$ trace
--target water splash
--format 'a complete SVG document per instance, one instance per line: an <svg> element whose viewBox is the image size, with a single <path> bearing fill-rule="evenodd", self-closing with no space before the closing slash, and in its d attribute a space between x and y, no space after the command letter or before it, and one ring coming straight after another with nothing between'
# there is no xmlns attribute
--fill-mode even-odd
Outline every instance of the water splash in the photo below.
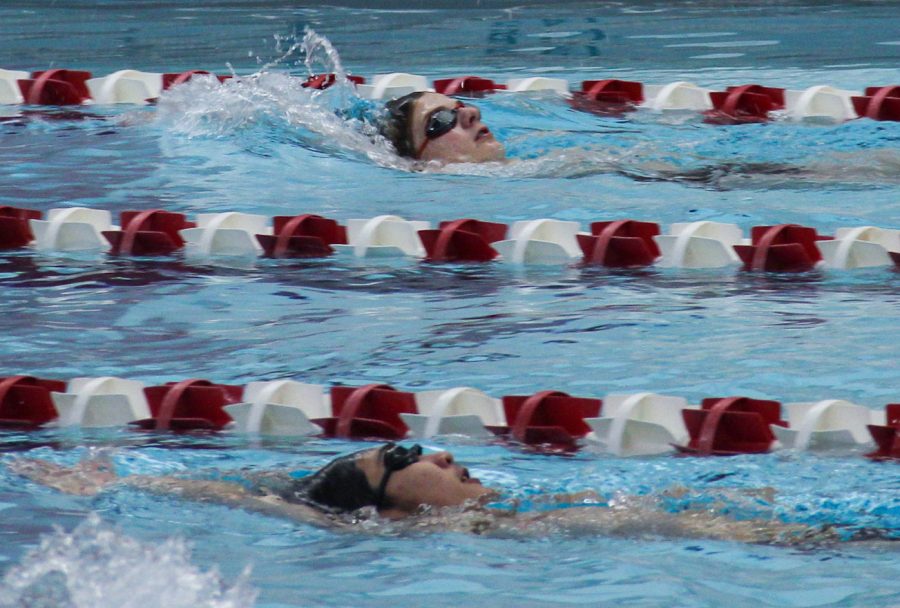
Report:
<svg viewBox="0 0 900 608"><path fill-rule="evenodd" d="M249 569L229 585L215 569L204 572L191 563L189 546L181 539L170 539L158 545L142 543L103 523L95 513L69 533L60 529L42 538L40 545L25 556L21 563L8 571L0 586L0 608L40 607L69 608L95 608L99 606L115 606L123 608L245 608L254 605L257 593L248 583Z"/></svg>
<svg viewBox="0 0 900 608"><path fill-rule="evenodd" d="M229 141L245 149L276 156L281 146L291 145L330 155L369 160L379 165L409 170L411 163L396 156L387 142L378 133L374 123L380 109L356 96L352 84L348 81L338 53L328 39L307 28L302 40L293 42L281 55L252 75L232 78L222 83L213 77L196 76L188 82L164 92L159 99L156 123L178 136ZM269 70L288 61L298 50L309 73L335 73L335 84L322 91L303 87L304 79Z"/></svg>
<svg viewBox="0 0 900 608"><path fill-rule="evenodd" d="M573 110L558 96L497 95L477 102L509 150L510 163L422 163L400 158L378 133L375 124L382 109L379 104L358 98L337 51L328 39L307 27L301 40L294 36L277 38L279 56L248 77L235 77L221 84L212 77L198 77L163 94L159 101L158 121L175 134L228 141L253 154L268 156L292 156L285 144L333 157L370 161L379 166L409 171L500 178L576 178L607 173L619 174L638 181L670 181L719 190L756 188L837 187L855 188L897 183L900 160L894 144L898 135L897 125L860 121L838 125L800 125L782 119L766 124L725 127L704 124L700 114L662 115L643 110L623 116L598 116ZM271 69L293 65L309 74L335 74L335 84L322 92L303 87L304 79ZM313 170L299 165L294 168L301 173Z"/></svg>
<svg viewBox="0 0 900 608"><path fill-rule="evenodd" d="M347 85L346 73L344 69L338 52L327 38L318 34L308 26L304 31L304 36L301 42L305 57L304 63L310 75L321 73L335 73L335 85ZM317 66L322 66L318 70Z"/></svg>

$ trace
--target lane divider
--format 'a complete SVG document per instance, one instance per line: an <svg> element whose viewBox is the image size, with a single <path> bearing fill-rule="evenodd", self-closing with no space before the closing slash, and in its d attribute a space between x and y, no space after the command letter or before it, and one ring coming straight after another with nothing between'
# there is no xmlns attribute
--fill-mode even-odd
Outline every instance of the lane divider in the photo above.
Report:
<svg viewBox="0 0 900 608"><path fill-rule="evenodd" d="M584 419L593 431L592 440L599 450L618 456L638 456L659 454L670 452L674 445L685 444L688 435L682 411L689 408L686 398L644 392L624 395L608 394L603 400L603 410L604 416Z"/></svg>
<svg viewBox="0 0 900 608"><path fill-rule="evenodd" d="M244 389L241 403L225 405L223 408L234 421L234 429L239 432L272 435L288 435L292 436L317 435L322 433L322 428L311 420L329 416L330 406L326 405L326 397L322 386L302 383L289 380L278 380L265 382L249 382Z"/></svg>
<svg viewBox="0 0 900 608"><path fill-rule="evenodd" d="M885 424L875 423L868 425L868 429L877 445L877 449L866 456L875 459L900 459L900 403L895 403L886 405L885 418Z"/></svg>
<svg viewBox="0 0 900 608"><path fill-rule="evenodd" d="M573 90L565 79L538 77L512 78L503 83L475 75L456 76L429 81L424 75L398 73L375 74L370 80L356 75L347 75L346 79L362 98L384 101L417 91L434 91L448 95L478 97L499 92L535 92L550 91L568 98L575 109L594 113L619 115L642 108L658 112L689 111L702 113L706 121L715 124L741 124L767 121L783 117L791 119L841 122L861 118L883 121L900 121L900 85L869 86L863 92L838 89L827 85L815 85L801 91L751 84L728 87L723 91L710 90L685 81L657 84L611 79L594 79L582 81L579 88ZM136 103L152 103L163 91L199 76L213 77L223 82L232 76L221 76L202 70L190 70L179 73L155 73L125 68L103 77L93 78L90 72L62 69L33 72L0 69L0 104L60 105ZM301 86L321 90L334 85L338 79L334 73L314 74L301 81Z"/></svg>
<svg viewBox="0 0 900 608"><path fill-rule="evenodd" d="M436 230L428 222L410 221L390 214L369 219L350 219L346 227L336 220L313 214L273 217L271 227L266 216L234 212L198 215L193 223L185 215L157 209L120 212L121 228L112 225L109 211L79 207L51 209L45 221L40 211L5 206L0 208L0 251L30 247L40 251L105 251L111 255L160 256L183 250L186 257L211 261L221 257L315 258L337 254L368 258L405 256L434 263L488 262L494 260L515 264L572 265L598 265L613 268L643 267L714 268L733 266L752 272L805 272L818 268L844 269L900 266L900 230L867 226L838 228L834 236L820 235L815 228L791 224L753 227L748 240L737 225L707 221L671 224L668 234L662 234L658 223L630 220L592 222L589 232L581 232L578 223L545 218L505 224L468 218L441 222Z"/></svg>
<svg viewBox="0 0 900 608"><path fill-rule="evenodd" d="M690 438L687 444L676 446L680 451L704 456L715 455L729 455L747 453L764 453L769 451L776 438L769 425L784 426L788 424L780 419L780 403L776 401L753 399L735 396L724 398L709 398L702 400L700 410L683 410L684 419Z"/></svg>
<svg viewBox="0 0 900 608"><path fill-rule="evenodd" d="M146 256L167 255L180 249L186 244L179 231L195 227L194 222L188 222L184 214L153 209L145 211L126 211L121 213L122 230L105 230L101 232L110 244L109 254L113 255L136 256Z"/></svg>
<svg viewBox="0 0 900 608"><path fill-rule="evenodd" d="M215 384L207 380L194 378L164 385L148 387L144 389L152 416L132 421L129 424L140 429L162 431L209 430L220 430L233 420L223 408L226 405L239 402L243 388L236 386Z"/></svg>
<svg viewBox="0 0 900 608"><path fill-rule="evenodd" d="M256 233L256 238L262 247L266 257L281 258L297 258L326 257L334 252L333 245L347 245L347 229L334 220L310 213L294 216L274 216L273 221L273 234Z"/></svg>
<svg viewBox="0 0 900 608"><path fill-rule="evenodd" d="M418 233L426 251L425 260L431 262L485 262L496 258L499 254L490 244L504 239L507 231L507 225L466 218L447 222L441 222L438 230L423 230Z"/></svg>
<svg viewBox="0 0 900 608"><path fill-rule="evenodd" d="M578 242L583 252L585 264L599 265L616 268L625 267L646 266L652 264L660 255L660 251L653 238L660 234L659 224L629 220L618 220L609 222L595 222L590 225L591 234L578 234Z"/></svg>
<svg viewBox="0 0 900 608"><path fill-rule="evenodd" d="M744 264L744 269L749 271L790 272L803 272L813 269L822 258L821 254L816 246L816 241L820 238L815 229L794 224L782 224L774 226L758 226L751 229L751 244L734 245L734 249Z"/></svg>
<svg viewBox="0 0 900 608"><path fill-rule="evenodd" d="M410 436L425 439L440 435L453 434L474 437L489 437L493 434L490 429L504 427L506 418L501 401L491 397L476 389L468 387L457 387L451 389L419 392L415 395L418 414L400 413L401 417L409 429Z"/></svg>
<svg viewBox="0 0 900 608"><path fill-rule="evenodd" d="M326 387L287 380L249 383L245 386L219 384L203 379L189 379L153 386L117 377L79 377L67 382L24 375L0 378L0 429L37 429L43 427L121 427L157 431L229 431L271 435L313 435L351 439L378 439L429 438L440 435L458 435L503 441L550 451L570 451L585 447L623 457L678 453L701 456L764 453L777 449L859 451L874 447L867 455L873 458L900 458L900 403L889 404L881 411L836 398L809 403L790 403L739 396L707 398L692 406L684 398L647 392L607 395L603 398L576 397L559 390L544 390L531 395L506 395L497 399L469 386L412 393L384 384Z"/></svg>
<svg viewBox="0 0 900 608"><path fill-rule="evenodd" d="M43 214L39 211L6 206L0 206L0 250L23 248L30 244L35 238L30 226L30 219L40 220Z"/></svg>

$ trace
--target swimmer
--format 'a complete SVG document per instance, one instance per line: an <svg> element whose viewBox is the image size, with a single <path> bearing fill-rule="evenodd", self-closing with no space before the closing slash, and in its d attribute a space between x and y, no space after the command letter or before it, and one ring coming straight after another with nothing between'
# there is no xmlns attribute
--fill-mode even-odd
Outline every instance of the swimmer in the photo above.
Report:
<svg viewBox="0 0 900 608"><path fill-rule="evenodd" d="M657 497L622 497L607 501L593 492L549 497L550 510L520 512L492 504L500 499L499 493L481 484L445 450L426 454L418 444L408 447L392 443L339 457L309 476L295 478L281 471L242 475L244 483L171 477L136 476L116 477L111 464L101 459L88 459L71 468L40 460L20 459L8 462L8 468L15 473L66 493L91 496L117 484L184 499L215 503L328 527L350 527L360 518L373 518L402 523L416 530L428 529L449 530L481 534L534 535L559 533L598 534L631 537L701 538L770 544L805 544L842 540L833 527L813 527L770 519L735 520L708 508L671 513L659 507ZM882 531L866 531L863 538L890 540ZM676 496L685 490L677 489L666 495Z"/></svg>
<svg viewBox="0 0 900 608"><path fill-rule="evenodd" d="M505 159L504 147L481 120L481 113L477 107L434 92L415 92L388 102L385 107L386 113L379 127L381 134L392 143L399 156L421 161L435 161L445 163L471 163L501 161Z"/></svg>

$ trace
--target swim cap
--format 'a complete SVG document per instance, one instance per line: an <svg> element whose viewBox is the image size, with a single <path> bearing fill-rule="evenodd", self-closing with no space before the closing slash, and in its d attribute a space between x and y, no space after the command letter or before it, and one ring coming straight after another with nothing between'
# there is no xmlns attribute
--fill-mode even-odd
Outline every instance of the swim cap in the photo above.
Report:
<svg viewBox="0 0 900 608"><path fill-rule="evenodd" d="M364 472L356 466L356 452L336 459L315 473L299 480L293 489L291 497L285 497L294 502L299 502L334 512L351 512L367 506L377 506L378 498L376 492L370 485Z"/></svg>
<svg viewBox="0 0 900 608"><path fill-rule="evenodd" d="M416 152L412 142L411 123L415 102L425 93L420 91L409 94L399 98L388 101L385 105L385 114L379 125L380 134L393 144L398 155L409 158L416 158Z"/></svg>

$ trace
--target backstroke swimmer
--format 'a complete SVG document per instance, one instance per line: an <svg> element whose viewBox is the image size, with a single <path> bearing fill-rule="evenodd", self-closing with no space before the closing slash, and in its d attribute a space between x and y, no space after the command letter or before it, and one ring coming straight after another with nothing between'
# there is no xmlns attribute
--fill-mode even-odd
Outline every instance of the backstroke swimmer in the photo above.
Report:
<svg viewBox="0 0 900 608"><path fill-rule="evenodd" d="M375 121L378 131L393 147L398 156L417 162L419 170L431 163L442 165L457 163L516 163L515 159L507 158L504 146L483 122L480 110L475 106L435 92L415 92L386 102L382 116ZM768 176L780 179L790 175L793 180L805 177L817 179L823 176L800 166L781 163L729 161L696 168L682 168L656 163L651 165L605 164L598 170L615 172L627 177L641 181L673 181L713 186L729 176ZM576 158L587 153L566 149L555 152L562 158ZM596 172L587 166L579 174Z"/></svg>
<svg viewBox="0 0 900 608"><path fill-rule="evenodd" d="M385 103L385 116L380 120L379 129L384 137L392 143L399 156L424 162L435 161L446 163L471 163L501 161L506 159L504 147L481 120L481 114L478 108L441 94L430 92L415 92Z"/></svg>
<svg viewBox="0 0 900 608"><path fill-rule="evenodd" d="M817 543L845 540L834 528L789 524L773 519L737 520L707 509L669 513L644 496L605 501L593 492L553 497L556 509L522 512L493 505L500 497L499 492L482 485L465 467L458 465L448 451L424 453L419 445L407 447L392 443L339 457L309 476L295 478L282 471L244 475L242 482L136 475L117 478L110 463L98 459L86 460L72 468L44 461L23 458L6 463L12 472L66 493L91 496L117 484L159 494L177 496L183 499L215 503L325 527L351 528L356 520L377 517L418 530L427 529L501 535L546 535L558 532L633 537L701 538L782 545ZM849 540L890 539L889 534L875 529L857 532Z"/></svg>
<svg viewBox="0 0 900 608"><path fill-rule="evenodd" d="M482 121L481 112L477 107L444 95L432 92L415 92L386 102L382 116L377 122L378 132L391 143L398 156L417 162L420 170L427 162L442 165L457 163L511 163L515 161L506 157L505 148ZM801 169L780 164L758 163L722 163L713 166L688 170L656 165L650 171L620 166L613 170L622 175L643 181L652 180L692 182L710 184L730 174L784 175L788 174L799 175ZM560 151L570 157L574 157L571 151ZM605 170L614 169L606 164Z"/></svg>

